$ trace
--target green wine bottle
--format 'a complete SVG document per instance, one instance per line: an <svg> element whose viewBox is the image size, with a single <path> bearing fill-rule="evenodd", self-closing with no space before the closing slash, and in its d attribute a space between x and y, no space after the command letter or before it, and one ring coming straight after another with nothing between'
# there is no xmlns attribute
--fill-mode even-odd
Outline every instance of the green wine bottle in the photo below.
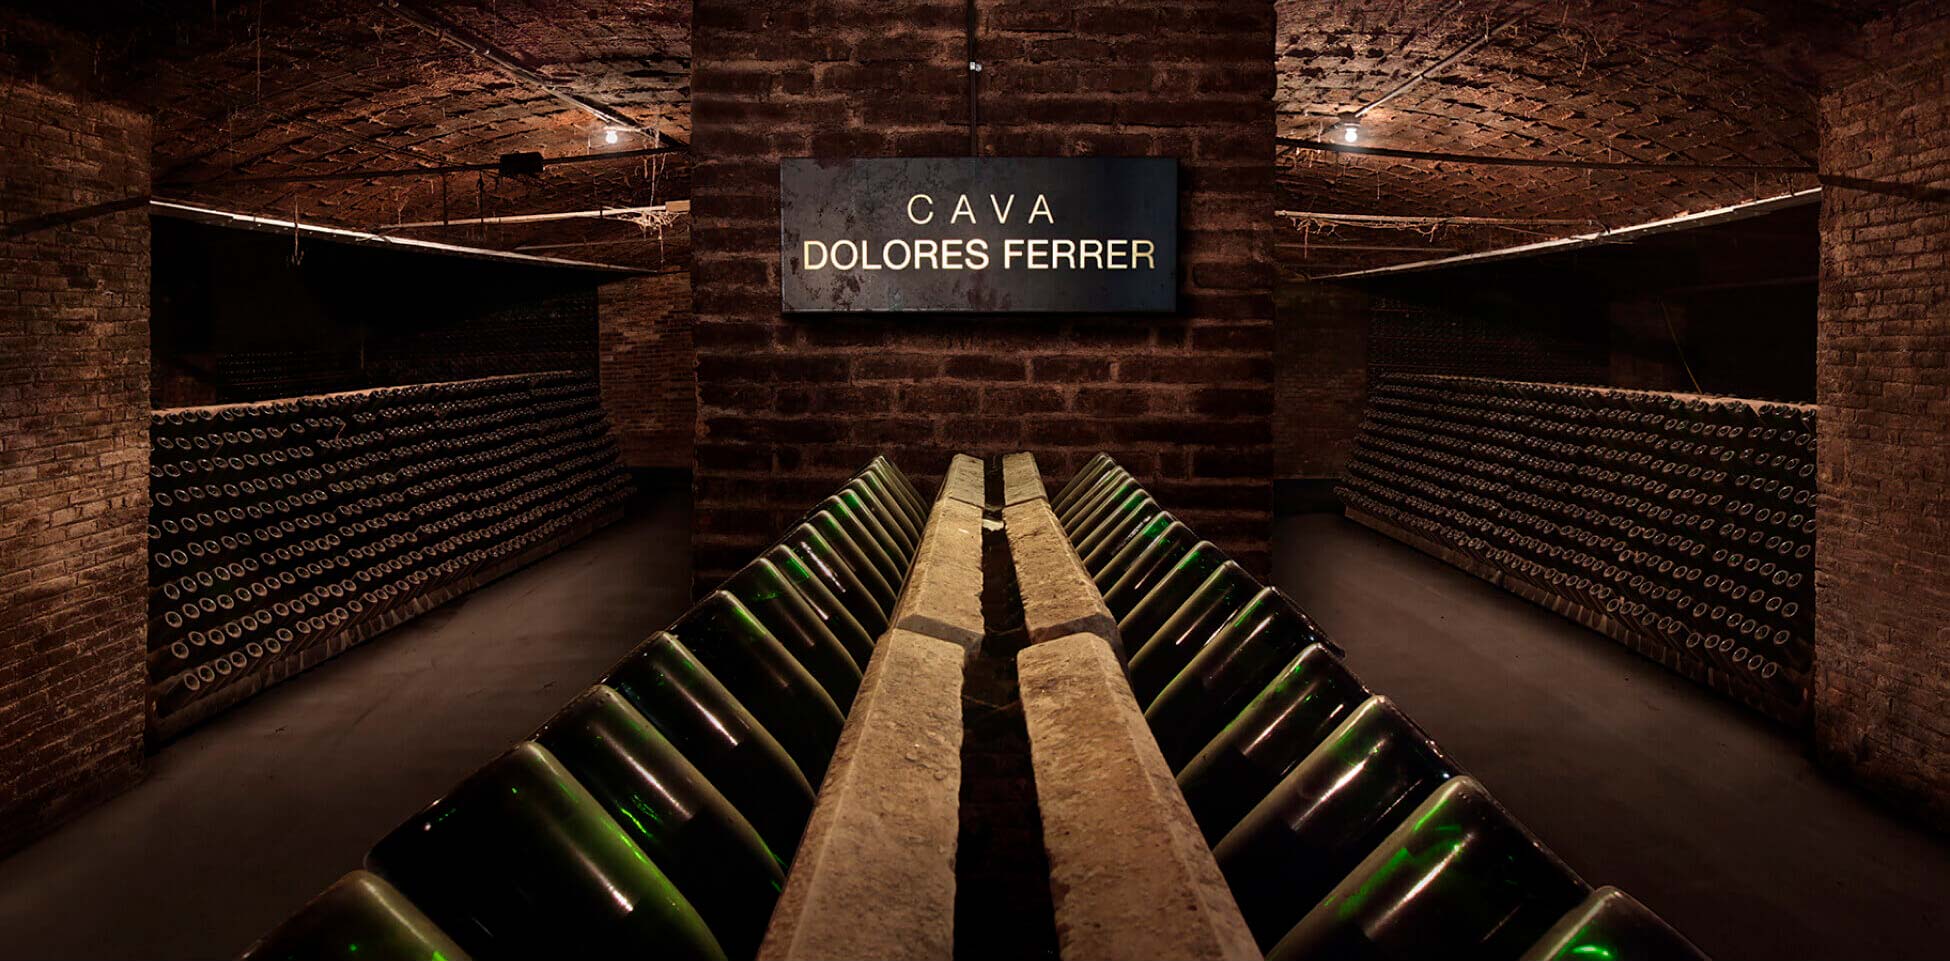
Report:
<svg viewBox="0 0 1950 961"><path fill-rule="evenodd" d="M1709 961L1705 954L1647 907L1616 887L1604 886L1593 892L1583 903L1562 918L1520 957L1520 961Z"/></svg>
<svg viewBox="0 0 1950 961"><path fill-rule="evenodd" d="M1209 843L1215 843L1369 697L1367 691L1334 653L1315 643L1303 650L1229 723L1199 751L1178 776L1179 787Z"/></svg>
<svg viewBox="0 0 1950 961"><path fill-rule="evenodd" d="M910 546L919 544L921 523L908 515L905 504L890 496L877 477L870 473L864 472L849 480L848 487L857 486L867 501L880 509L883 521L888 522L890 531L905 540Z"/></svg>
<svg viewBox="0 0 1950 961"><path fill-rule="evenodd" d="M867 502L860 492L860 485L855 484L840 489L834 496L852 510L856 518L896 563L903 575L912 558L913 546L908 544L892 531L882 519L880 510Z"/></svg>
<svg viewBox="0 0 1950 961"><path fill-rule="evenodd" d="M871 635L833 591L828 581L819 574L816 564L805 559L787 543L781 542L766 550L760 557L773 564L791 583L847 651L858 669L863 671L875 645L875 635Z"/></svg>
<svg viewBox="0 0 1950 961"><path fill-rule="evenodd" d="M1382 696L1367 699L1245 814L1214 848L1214 854L1242 913L1262 949L1270 948L1397 826L1410 811L1460 771L1413 722Z"/></svg>
<svg viewBox="0 0 1950 961"><path fill-rule="evenodd" d="M1418 961L1432 957L1513 958L1586 897L1589 889L1570 869L1539 843L1471 777L1457 777L1446 782L1411 813L1267 953L1268 961Z"/></svg>
<svg viewBox="0 0 1950 961"><path fill-rule="evenodd" d="M917 526L924 523L927 508L909 482L902 476L883 458L877 458L862 469L859 476L872 478L901 506L904 512Z"/></svg>
<svg viewBox="0 0 1950 961"><path fill-rule="evenodd" d="M1106 527L1114 527L1118 522L1151 497L1141 486L1135 486L1114 501L1107 502L1092 516L1082 521L1078 527L1070 531L1072 542L1080 558L1086 556L1087 552L1106 531Z"/></svg>
<svg viewBox="0 0 1950 961"><path fill-rule="evenodd" d="M760 558L733 574L720 587L737 598L822 686L843 713L849 708L861 682L861 672L853 658L806 599L771 561Z"/></svg>
<svg viewBox="0 0 1950 961"><path fill-rule="evenodd" d="M879 472L869 468L858 473L854 479L866 484L877 500L892 510L896 519L914 542L918 543L921 530L925 523L925 516L916 514L907 500L892 487Z"/></svg>
<svg viewBox="0 0 1950 961"><path fill-rule="evenodd" d="M1122 619L1163 579L1174 571L1176 563L1198 543L1197 535L1181 522L1173 521L1120 572L1115 570L1115 562L1106 568L1105 575L1112 576L1109 582L1101 586L1105 603L1113 616Z"/></svg>
<svg viewBox="0 0 1950 961"><path fill-rule="evenodd" d="M873 639L886 632L888 612L869 588L864 578L876 573L864 558L853 561L823 534L808 522L801 522L788 531L780 544L789 545L799 557L805 560L815 574L840 601Z"/></svg>
<svg viewBox="0 0 1950 961"><path fill-rule="evenodd" d="M830 496L815 506L815 511L830 515L863 556L878 572L881 582L890 587L885 603L890 611L896 597L905 580L905 561L897 561L859 515L859 511L836 496ZM831 533L822 527L823 532Z"/></svg>
<svg viewBox="0 0 1950 961"><path fill-rule="evenodd" d="M363 961L467 961L469 956L403 895L382 878L362 869L346 874L251 946L243 955L243 961L340 961L355 957Z"/></svg>
<svg viewBox="0 0 1950 961"><path fill-rule="evenodd" d="M1161 510L1135 530L1117 546L1116 550L1100 569L1093 572L1093 581L1101 592L1107 592L1147 549L1157 542L1177 520L1169 512Z"/></svg>
<svg viewBox="0 0 1950 961"><path fill-rule="evenodd" d="M627 655L603 677L602 683L623 695L748 819L774 853L788 859L793 854L816 800L813 787L782 745L672 634L659 631Z"/></svg>
<svg viewBox="0 0 1950 961"><path fill-rule="evenodd" d="M1135 651L1141 650L1214 571L1229 560L1224 552L1208 541L1200 541L1170 565L1169 570L1119 620L1119 632L1126 650Z"/></svg>
<svg viewBox="0 0 1950 961"><path fill-rule="evenodd" d="M366 867L391 882L470 954L481 959L653 954L659 958L724 959L723 949L683 895L556 759L533 742L523 742L476 772L442 798L380 840L367 854Z"/></svg>
<svg viewBox="0 0 1950 961"><path fill-rule="evenodd" d="M1132 690L1140 706L1148 707L1206 645L1214 641L1233 618L1261 588L1236 562L1228 560L1220 565L1130 659L1129 674Z"/></svg>
<svg viewBox="0 0 1950 961"><path fill-rule="evenodd" d="M1078 511L1071 522L1065 525L1065 531L1074 545L1119 508L1145 492L1135 479L1126 474L1121 481L1110 488L1108 495L1097 499Z"/></svg>
<svg viewBox="0 0 1950 961"><path fill-rule="evenodd" d="M1149 494L1144 494L1132 508L1103 523L1087 538L1078 544L1077 550L1086 570L1094 575L1103 568L1123 545L1161 513L1159 506Z"/></svg>
<svg viewBox="0 0 1950 961"><path fill-rule="evenodd" d="M1135 484L1133 476L1121 468L1115 468L1106 472L1091 483L1090 487L1064 508L1058 515L1059 522L1066 532L1071 531L1082 518L1104 502L1127 493Z"/></svg>
<svg viewBox="0 0 1950 961"><path fill-rule="evenodd" d="M1115 462L1108 454L1099 452L1088 461L1049 499L1052 510L1060 512L1067 506L1103 472L1115 466Z"/></svg>
<svg viewBox="0 0 1950 961"><path fill-rule="evenodd" d="M812 785L820 784L844 722L843 713L821 685L736 597L722 589L705 597L674 623L670 629L787 750Z"/></svg>
<svg viewBox="0 0 1950 961"><path fill-rule="evenodd" d="M908 475L892 461L884 455L877 455L869 464L869 468L879 471L888 481L904 491L914 510L925 517L927 500Z"/></svg>
<svg viewBox="0 0 1950 961"><path fill-rule="evenodd" d="M755 829L716 788L617 691L599 684L572 701L534 735L533 740L549 750L683 893L732 959L754 956L784 882L784 861L767 847Z"/></svg>
<svg viewBox="0 0 1950 961"><path fill-rule="evenodd" d="M1311 644L1332 646L1316 623L1274 588L1265 588L1251 599L1219 634L1204 646L1146 709L1146 717L1173 771L1177 772L1266 686L1283 666Z"/></svg>

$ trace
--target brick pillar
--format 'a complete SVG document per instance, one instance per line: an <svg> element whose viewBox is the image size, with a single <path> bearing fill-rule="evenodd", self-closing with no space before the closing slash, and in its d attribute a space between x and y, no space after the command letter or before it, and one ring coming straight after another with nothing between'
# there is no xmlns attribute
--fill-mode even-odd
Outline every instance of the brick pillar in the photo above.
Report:
<svg viewBox="0 0 1950 961"><path fill-rule="evenodd" d="M692 341L693 310L690 274L672 273L612 282L599 287L600 377L603 402L616 427L623 463L630 468L690 468L696 416L695 352Z"/></svg>
<svg viewBox="0 0 1950 961"><path fill-rule="evenodd" d="M0 495L0 855L140 777L145 706L149 227L142 199L149 190L150 127L145 116L29 83L0 80L0 213Z"/></svg>
<svg viewBox="0 0 1950 961"><path fill-rule="evenodd" d="M1180 158L1181 308L1175 316L782 316L779 305L778 159L799 156L954 156L968 153L964 4L956 0L846 0L816 5L699 0L694 13L694 226L699 394L694 549L700 585L712 584L878 451L924 481L941 476L951 453L1032 449L1053 479L1065 478L1099 448L1111 451L1192 527L1263 571L1269 534L1273 333L1271 300L1273 5L1265 0L1158 0L1084 7L1060 0L983 0L980 5L982 151L995 156L1148 155Z"/></svg>
<svg viewBox="0 0 1950 961"><path fill-rule="evenodd" d="M1277 291L1278 329L1275 431L1279 477L1310 482L1309 487L1323 487L1340 473L1350 454L1366 401L1368 374L1369 297L1358 288L1330 283L1311 283L1296 278L1283 282ZM1320 491L1313 491L1309 503L1324 503Z"/></svg>
<svg viewBox="0 0 1950 961"><path fill-rule="evenodd" d="M1832 186L1823 193L1816 394L1820 405L1815 730L1818 758L1943 826L1950 826L1950 577L1950 519L1950 308L1950 204ZM1878 72L1832 85L1821 101L1821 168L1825 174L1939 188L1950 181L1950 16L1924 3L1910 20L1880 23L1865 39Z"/></svg>

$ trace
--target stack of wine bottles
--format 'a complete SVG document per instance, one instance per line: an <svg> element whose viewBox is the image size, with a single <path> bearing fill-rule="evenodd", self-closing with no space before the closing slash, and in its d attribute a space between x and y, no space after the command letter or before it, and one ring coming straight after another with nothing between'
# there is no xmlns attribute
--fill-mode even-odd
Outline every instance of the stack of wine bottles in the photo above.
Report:
<svg viewBox="0 0 1950 961"><path fill-rule="evenodd" d="M718 588L634 650L533 734L376 843L361 870L350 873L257 943L245 956L255 959L358 957L364 959L519 959L606 955L688 959L750 958L756 953L863 673L910 567L927 511L918 490L891 462L878 457Z"/></svg>
<svg viewBox="0 0 1950 961"><path fill-rule="evenodd" d="M1453 377L1396 375L1377 384L1339 493L1351 515L1577 618L1684 674L1780 720L1796 723L1805 716L1812 660L1815 431L1815 408L1679 395Z"/></svg>
<svg viewBox="0 0 1950 961"><path fill-rule="evenodd" d="M584 374L546 373L384 389L257 403L156 411L151 418L149 677L157 728L166 734L257 689L270 677L291 673L615 517L630 490L595 383Z"/></svg>
<svg viewBox="0 0 1950 961"><path fill-rule="evenodd" d="M1051 500L1053 508L1119 624L1133 694L1257 941L1269 958L1290 961L1435 957L1700 959L1704 955L1641 904L1613 888L1591 890L1386 697L1372 694L1343 662L1342 652L1309 616L1277 589L1262 586L1226 555L1159 506L1129 473L1099 454Z"/></svg>

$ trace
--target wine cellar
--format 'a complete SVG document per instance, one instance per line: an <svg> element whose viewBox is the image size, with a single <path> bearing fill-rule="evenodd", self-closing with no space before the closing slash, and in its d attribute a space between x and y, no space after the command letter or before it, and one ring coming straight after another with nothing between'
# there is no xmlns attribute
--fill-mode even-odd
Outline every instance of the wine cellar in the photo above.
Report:
<svg viewBox="0 0 1950 961"><path fill-rule="evenodd" d="M209 713L613 521L631 491L594 384L568 372L440 383L225 406L160 410L151 415L149 706L158 736L170 737Z"/></svg>
<svg viewBox="0 0 1950 961"><path fill-rule="evenodd" d="M711 961L818 959L1706 961L1942 957L1950 868L1950 262L1950 1L836 0L804 5L685 0L10 1L0 7L0 959L490 960L614 954Z"/></svg>
<svg viewBox="0 0 1950 961"><path fill-rule="evenodd" d="M1805 720L1813 656L1814 410L1809 407L1539 384L1396 375L1375 389L1341 493L1350 516L1565 613L1687 676L1787 724Z"/></svg>

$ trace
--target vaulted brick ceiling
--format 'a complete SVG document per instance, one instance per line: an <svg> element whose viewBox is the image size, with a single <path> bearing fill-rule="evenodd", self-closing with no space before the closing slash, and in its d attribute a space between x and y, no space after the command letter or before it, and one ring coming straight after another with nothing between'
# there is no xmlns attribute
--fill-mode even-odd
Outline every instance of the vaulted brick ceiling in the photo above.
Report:
<svg viewBox="0 0 1950 961"><path fill-rule="evenodd" d="M688 153L548 167L540 176L501 176L494 171L306 182L299 177L494 162L505 153L533 151L552 158L647 148L667 137L680 146L689 140L689 0L335 0L168 3L107 2L106 9L84 13L109 55L124 58L120 93L154 109L156 195L198 204L369 230L405 222L645 205L688 196ZM662 231L627 222L584 220L527 225L451 226L400 231L400 235L499 248L545 246L536 253L645 266L684 262L689 220L681 217ZM604 119L555 95L550 88L609 110L655 136L624 130L608 145ZM519 69L496 67L499 55Z"/></svg>
<svg viewBox="0 0 1950 961"><path fill-rule="evenodd" d="M233 209L369 229L400 222L645 204L689 195L689 155L554 167L535 177L501 177L492 172L359 180L265 182L261 179L492 162L505 153L534 150L555 158L647 145L631 134L612 148L601 140L605 122L544 88L605 106L681 142L689 141L689 0L205 0L103 0L81 4L27 0L87 24L108 60L123 59L124 94L155 109L157 194ZM1320 138L1343 112L1358 109L1433 66L1439 68L1363 118L1364 144L1402 149L1574 160L1804 165L1816 155L1815 98L1821 62L1885 4L1872 0L1278 0L1276 126L1281 137ZM1485 216L1575 223L1443 227L1437 232L1319 225L1283 234L1282 258L1315 275L1451 252L1491 248L1728 205L1813 185L1809 175L1494 167L1281 149L1282 208L1404 216ZM688 217L659 234L629 223L593 221L410 231L413 236L639 265L682 263L688 252ZM496 67L480 50L504 53L527 77ZM475 51L427 28L442 23Z"/></svg>
<svg viewBox="0 0 1950 961"><path fill-rule="evenodd" d="M1800 0L1521 0L1501 4L1444 0L1279 0L1277 123L1280 136L1319 141L1343 113L1359 110L1427 69L1441 67L1361 118L1363 145L1419 151L1581 161L1811 166L1816 153L1815 99L1819 73L1839 41L1874 16L1873 3ZM1282 232L1282 260L1314 275L1625 226L1815 186L1811 175L1720 171L1605 171L1474 165L1281 149L1281 205L1287 209L1401 216L1496 217L1573 223L1381 228L1314 224ZM1441 248L1442 253L1362 249L1373 247Z"/></svg>

